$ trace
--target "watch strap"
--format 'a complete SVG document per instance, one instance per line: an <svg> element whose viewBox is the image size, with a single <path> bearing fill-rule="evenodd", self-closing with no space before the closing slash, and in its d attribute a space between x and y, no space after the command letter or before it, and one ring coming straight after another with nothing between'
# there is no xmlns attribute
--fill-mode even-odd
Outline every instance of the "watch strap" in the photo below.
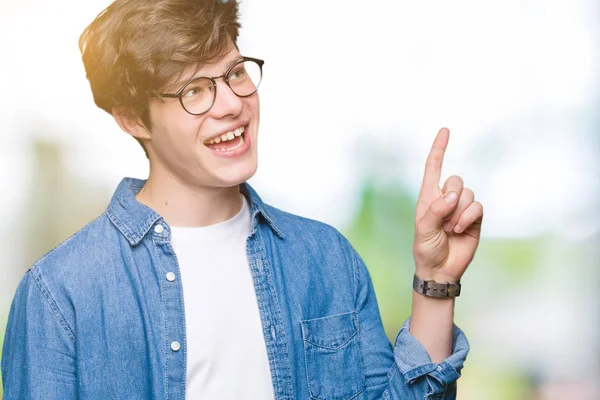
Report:
<svg viewBox="0 0 600 400"><path fill-rule="evenodd" d="M459 297L461 290L461 286L460 282L452 283L446 283L436 282L432 280L427 281L420 279L415 273L413 280L413 288L416 292L424 295L429 297L444 298Z"/></svg>

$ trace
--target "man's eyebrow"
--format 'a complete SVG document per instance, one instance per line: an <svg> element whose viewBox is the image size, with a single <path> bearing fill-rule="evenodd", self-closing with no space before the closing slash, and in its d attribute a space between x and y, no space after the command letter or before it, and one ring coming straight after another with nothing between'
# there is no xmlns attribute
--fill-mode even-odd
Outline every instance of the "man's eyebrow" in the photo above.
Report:
<svg viewBox="0 0 600 400"><path fill-rule="evenodd" d="M200 77L204 76L206 75L200 75L196 72L192 77L182 78L179 79L171 85L169 85L169 86L174 88L175 92L181 89L184 85L193 80ZM223 74L230 68L235 64L239 62L243 59L243 56L240 55L240 56L233 59L229 62L227 63L224 71Z"/></svg>
<svg viewBox="0 0 600 400"><path fill-rule="evenodd" d="M237 57L228 63L226 69L224 70L227 70L233 66L235 64L241 61L244 57L240 55L241 56Z"/></svg>

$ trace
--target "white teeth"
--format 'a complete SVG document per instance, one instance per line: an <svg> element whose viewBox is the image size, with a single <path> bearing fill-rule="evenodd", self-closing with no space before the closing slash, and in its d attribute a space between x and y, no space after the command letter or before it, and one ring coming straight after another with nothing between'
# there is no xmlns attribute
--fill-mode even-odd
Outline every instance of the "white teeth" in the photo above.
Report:
<svg viewBox="0 0 600 400"><path fill-rule="evenodd" d="M240 136L244 133L245 129L243 126L231 131L224 134L219 137L205 141L205 144L211 144L223 142L234 139L235 137L239 137Z"/></svg>
<svg viewBox="0 0 600 400"><path fill-rule="evenodd" d="M222 149L216 148L214 150L219 152L224 151L233 151L243 146L244 144L244 137L240 137L240 142L234 147L226 149L220 150Z"/></svg>

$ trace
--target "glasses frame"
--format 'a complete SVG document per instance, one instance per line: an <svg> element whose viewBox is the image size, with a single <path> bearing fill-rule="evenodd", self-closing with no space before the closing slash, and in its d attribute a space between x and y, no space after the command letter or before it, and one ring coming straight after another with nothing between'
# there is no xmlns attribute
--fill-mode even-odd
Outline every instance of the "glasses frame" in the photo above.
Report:
<svg viewBox="0 0 600 400"><path fill-rule="evenodd" d="M255 58L242 56L236 63L230 66L224 74L216 77L206 77L204 76L193 78L187 82L175 93L159 93L159 96L167 98L177 98L180 104L185 111L191 115L198 116L206 113L211 110L216 100L217 92L217 86L216 79L222 79L234 94L239 97L243 98L251 96L257 92L259 86L262 81L263 72L262 68L265 60ZM201 113L193 113L187 110L183 102L182 96L186 88L192 83L201 79L209 79L214 87L213 98L210 107L205 111ZM259 66L261 79L255 90L251 93L246 95L238 95L230 85L228 76L235 67L246 61L250 61L254 62Z"/></svg>

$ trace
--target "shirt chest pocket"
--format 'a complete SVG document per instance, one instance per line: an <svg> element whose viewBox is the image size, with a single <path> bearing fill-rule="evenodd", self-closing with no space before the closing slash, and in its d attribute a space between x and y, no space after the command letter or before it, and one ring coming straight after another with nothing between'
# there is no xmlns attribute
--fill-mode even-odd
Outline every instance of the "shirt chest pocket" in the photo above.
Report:
<svg viewBox="0 0 600 400"><path fill-rule="evenodd" d="M311 398L322 400L346 400L354 398L364 390L365 386L360 349L358 324L356 312L350 312L301 321L308 385Z"/></svg>

